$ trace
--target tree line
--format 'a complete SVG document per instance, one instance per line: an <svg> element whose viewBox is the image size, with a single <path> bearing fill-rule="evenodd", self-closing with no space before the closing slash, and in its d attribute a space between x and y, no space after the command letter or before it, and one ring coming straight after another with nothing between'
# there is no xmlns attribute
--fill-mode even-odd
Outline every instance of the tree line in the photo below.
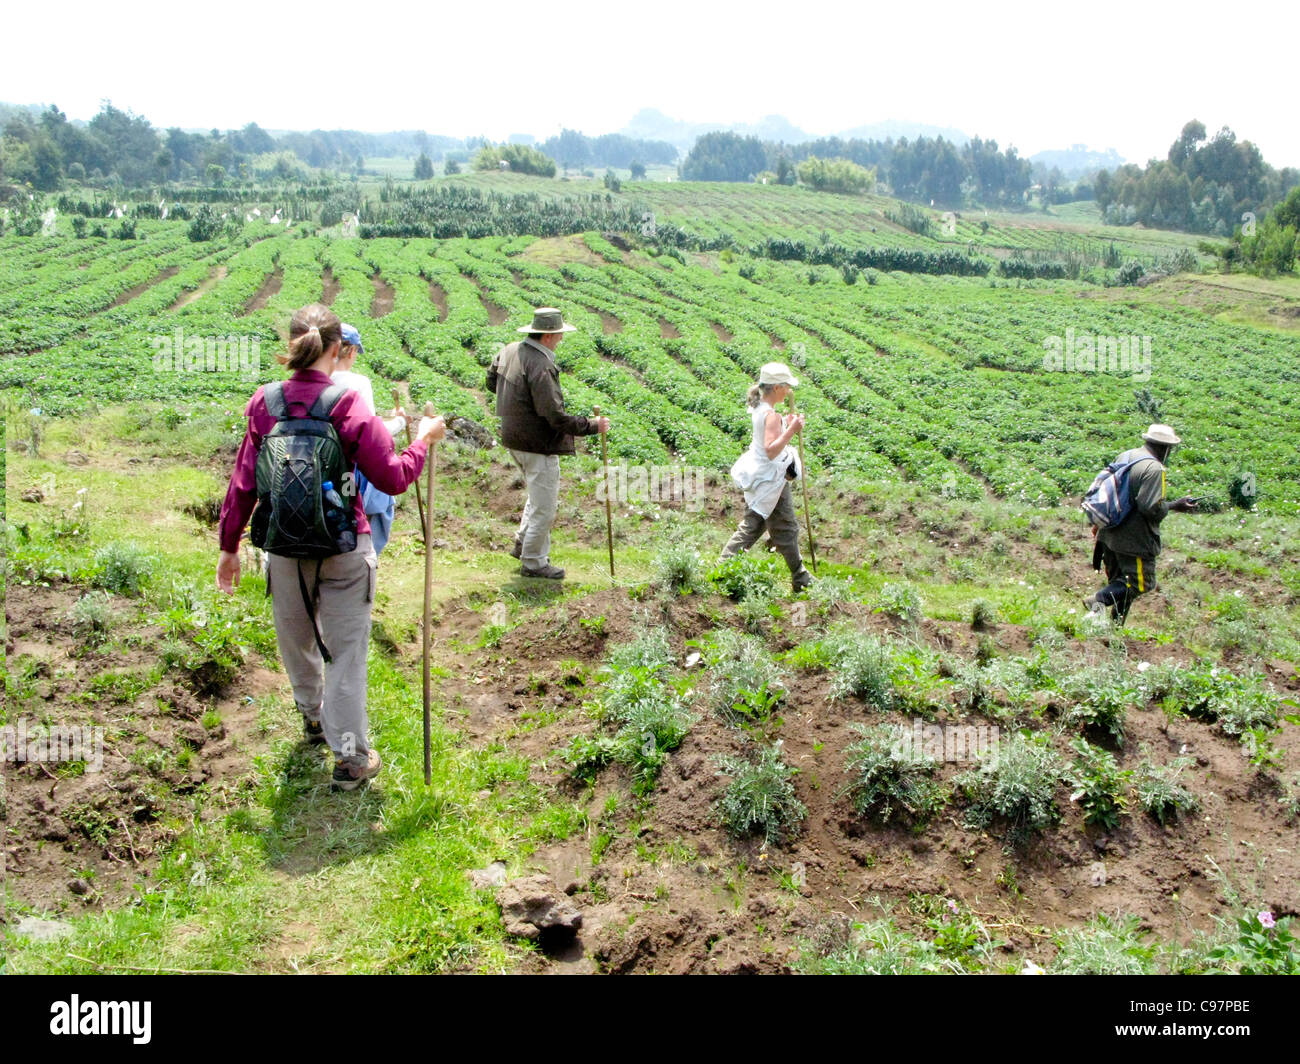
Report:
<svg viewBox="0 0 1300 1064"><path fill-rule="evenodd" d="M1164 160L1151 160L1145 168L1130 164L1096 174L1094 195L1106 221L1113 224L1137 224L1227 237L1247 221L1242 215L1262 215L1300 182L1300 170L1288 167L1278 170L1268 164L1255 144L1238 138L1226 125L1209 139L1204 123L1194 120L1186 123Z"/></svg>
<svg viewBox="0 0 1300 1064"><path fill-rule="evenodd" d="M791 185L804 178L799 166L807 160L848 162L870 172L895 196L952 208L975 202L991 205L1020 205L1034 181L1030 161L1020 158L1015 148L1000 149L996 141L974 138L961 148L941 137L877 141L832 137L791 145L760 141L755 137L721 131L701 135L679 169L683 180L744 182L766 177L775 183ZM819 176L825 172L824 165L805 168L805 172Z"/></svg>
<svg viewBox="0 0 1300 1064"><path fill-rule="evenodd" d="M229 181L247 181L256 179L303 180L308 167L359 173L367 156L394 156L420 153L437 160L453 154L465 159L486 141L482 138L461 139L415 131L375 134L343 130L317 130L273 135L252 122L237 130L191 132L175 127L160 131L145 118L106 102L88 124L73 123L56 105L43 110L4 106L0 113L0 184L29 185L39 191L58 191L68 182L135 187L162 182L196 182L218 187Z"/></svg>

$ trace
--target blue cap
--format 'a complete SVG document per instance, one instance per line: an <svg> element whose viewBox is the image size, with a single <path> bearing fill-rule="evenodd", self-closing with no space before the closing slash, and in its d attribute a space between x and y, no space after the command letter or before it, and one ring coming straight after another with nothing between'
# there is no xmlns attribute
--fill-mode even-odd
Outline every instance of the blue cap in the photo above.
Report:
<svg viewBox="0 0 1300 1064"><path fill-rule="evenodd" d="M354 346L360 351L364 351L360 334L356 327L344 322L341 327L342 337L343 344Z"/></svg>

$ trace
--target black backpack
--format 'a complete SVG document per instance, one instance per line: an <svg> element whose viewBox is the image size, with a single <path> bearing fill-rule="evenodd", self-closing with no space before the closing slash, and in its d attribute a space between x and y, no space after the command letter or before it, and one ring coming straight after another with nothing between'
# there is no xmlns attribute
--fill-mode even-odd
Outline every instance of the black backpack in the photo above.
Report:
<svg viewBox="0 0 1300 1064"><path fill-rule="evenodd" d="M322 640L316 620L315 599L319 596L320 564L325 557L354 551L357 544L356 521L353 500L355 488L350 468L346 465L341 442L329 415L348 388L334 383L321 392L304 418L290 415L280 381L265 385L263 393L267 409L277 423L262 441L255 467L257 502L249 530L252 544L273 554L317 561L315 594L310 594L299 563L298 581L306 612L311 619L315 641L325 662L333 660ZM342 505L336 505L325 496L324 483L332 482Z"/></svg>
<svg viewBox="0 0 1300 1064"><path fill-rule="evenodd" d="M252 517L250 535L253 544L269 553L291 557L320 559L356 549L356 521L349 486L353 483L338 434L329 416L347 388L336 383L321 391L305 418L290 415L280 381L264 386L264 398L268 411L278 422L263 440L254 469L258 502ZM344 504L340 508L327 502L322 485L332 481Z"/></svg>

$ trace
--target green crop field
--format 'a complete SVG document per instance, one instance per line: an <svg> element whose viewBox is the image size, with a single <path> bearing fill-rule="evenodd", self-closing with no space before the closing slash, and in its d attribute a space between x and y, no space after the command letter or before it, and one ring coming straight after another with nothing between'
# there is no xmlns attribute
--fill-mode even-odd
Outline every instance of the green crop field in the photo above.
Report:
<svg viewBox="0 0 1300 1064"><path fill-rule="evenodd" d="M101 199L83 223L70 203L43 236L0 235L0 385L5 391L6 702L0 722L86 720L108 730L104 784L83 766L13 772L14 863L3 891L10 912L67 922L66 939L16 942L0 956L4 971L719 972L1243 971L1251 941L1227 916L1296 912L1300 571L1300 280L1217 273L1188 234L1104 226L1090 203L1033 212L944 212L796 187L701 183L469 174L409 186L409 159L374 159L375 176L315 189L208 190L163 221L154 198L122 201L132 240ZM443 444L435 499L434 784L424 788L419 712L423 548L406 498L380 569L370 656L370 720L385 772L359 795L329 795L327 766L305 746L276 650L264 579L251 565L233 599L214 591L215 522L252 391L275 378L293 311L318 300L361 329L377 400L405 381L415 400L498 429L484 370L537 306L556 305L577 328L556 351L568 408L609 414L612 465L695 471L704 499L618 498L608 547L598 446L565 460L555 552L569 579L538 590L508 555L523 485L503 449ZM1080 600L1099 585L1078 500L1095 473L1154 421L1171 423L1186 441L1168 465L1169 495L1203 497L1204 512L1169 517L1157 591L1139 600L1125 629L1086 618ZM760 548L728 567L715 560L744 509L725 472L749 440L745 390L774 359L796 371L820 580L803 594ZM468 874L502 860L511 878L543 871L587 914L580 951L561 957L508 931L490 892ZM902 728L1001 728L1008 770L889 753ZM1141 285L1116 283L1131 262L1145 270ZM201 218L217 235L191 240Z"/></svg>

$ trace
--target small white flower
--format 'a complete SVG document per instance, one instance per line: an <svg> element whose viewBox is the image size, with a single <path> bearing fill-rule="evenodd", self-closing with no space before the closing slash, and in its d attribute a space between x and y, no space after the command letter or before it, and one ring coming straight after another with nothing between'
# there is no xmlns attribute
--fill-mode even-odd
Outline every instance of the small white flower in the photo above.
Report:
<svg viewBox="0 0 1300 1064"><path fill-rule="evenodd" d="M1023 969L1019 974L1024 975L1040 975L1045 974L1045 970L1031 960L1026 960Z"/></svg>
<svg viewBox="0 0 1300 1064"><path fill-rule="evenodd" d="M1142 673L1146 671L1151 667L1151 663L1146 661L1141 661L1137 666L1137 672Z"/></svg>

